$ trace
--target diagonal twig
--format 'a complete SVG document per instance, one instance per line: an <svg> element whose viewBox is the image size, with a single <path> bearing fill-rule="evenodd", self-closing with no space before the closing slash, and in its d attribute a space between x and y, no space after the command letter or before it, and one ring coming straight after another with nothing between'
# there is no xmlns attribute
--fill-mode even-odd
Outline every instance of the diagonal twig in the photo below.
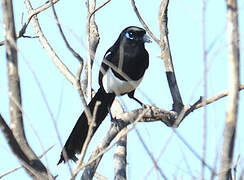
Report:
<svg viewBox="0 0 244 180"><path fill-rule="evenodd" d="M136 0L131 0L131 3L136 14L138 18L142 25L149 34L153 39L156 43L160 45L160 41L152 32L143 19L140 14L136 6L135 1Z"/></svg>
<svg viewBox="0 0 244 180"><path fill-rule="evenodd" d="M23 166L22 164L21 166L19 166L4 173L0 175L0 179L7 175L12 173L24 167ZM37 157L40 159L48 153L54 146L53 144L52 146L51 146L46 150L39 156Z"/></svg>
<svg viewBox="0 0 244 180"><path fill-rule="evenodd" d="M20 29L18 34L16 34L16 37L17 39L22 37L27 38L34 38L30 36L26 36L25 33L28 26L32 18L36 15L44 11L50 7L51 7L51 3L49 0L48 2L39 7L35 9L33 9L33 11L31 13L30 12L26 21L23 25L21 29ZM0 46L3 46L4 45L4 41L1 41L0 44ZM56 3L61 0L54 0L51 2ZM38 36L34 36L35 38Z"/></svg>
<svg viewBox="0 0 244 180"><path fill-rule="evenodd" d="M77 83L75 75L69 70L58 56L46 38L42 31L41 27L39 23L36 15L35 14L32 18L33 26L35 33L44 49L45 49L48 55L53 62L59 70L66 78L68 80L76 87L78 86ZM24 0L24 2L28 11L29 15L31 15L34 10L29 0Z"/></svg>

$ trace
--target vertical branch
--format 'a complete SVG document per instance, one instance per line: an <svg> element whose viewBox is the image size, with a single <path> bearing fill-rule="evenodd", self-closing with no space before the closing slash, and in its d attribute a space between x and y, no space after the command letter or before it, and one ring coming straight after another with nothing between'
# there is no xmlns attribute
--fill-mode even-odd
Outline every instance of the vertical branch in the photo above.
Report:
<svg viewBox="0 0 244 180"><path fill-rule="evenodd" d="M2 6L4 19L5 35L5 42L6 52L8 71L8 81L9 87L10 105L11 131L10 130L3 120L1 123L6 137L13 152L21 151L21 154L15 153L22 163L29 174L35 178L40 179L48 179L48 171L35 154L30 147L26 139L23 122L22 113L19 107L21 107L21 97L20 82L18 72L17 46L16 40L16 36L14 18L12 0L2 0ZM16 150L17 146L19 150ZM11 145L15 144L16 146Z"/></svg>
<svg viewBox="0 0 244 180"><path fill-rule="evenodd" d="M114 155L114 180L126 180L126 167L127 161L126 163L127 149L127 134L124 135L126 136L124 136L118 141L115 154ZM125 128L121 131L127 131L127 128Z"/></svg>
<svg viewBox="0 0 244 180"><path fill-rule="evenodd" d="M20 85L18 71L17 49L16 38L14 19L12 3L12 1L2 1L2 6L4 13L5 35L5 41L6 53L7 61L8 73L8 77L9 95L13 98L10 98L10 107L11 127L14 135L17 141L21 144L26 144L26 139L25 135L23 122L21 110L20 110L17 105L18 103L21 107L21 98Z"/></svg>
<svg viewBox="0 0 244 180"><path fill-rule="evenodd" d="M95 21L95 13L93 13L96 9L96 0L91 0L91 2L90 4L90 0L87 0L87 7L88 11L87 20L87 34L88 52L88 56L85 68L85 75L82 85L83 83L83 87L86 92L89 101L91 98L91 94L92 86L91 88L92 80L92 68L95 57L96 50L100 39L97 25Z"/></svg>
<svg viewBox="0 0 244 180"><path fill-rule="evenodd" d="M228 100L227 109L226 122L224 132L224 140L222 149L222 153L220 169L220 174L219 179L224 180L231 179L231 171L232 163L234 148L235 136L237 121L238 106L239 92L239 85L240 81L239 72L239 63L240 59L239 48L239 40L238 17L238 6L236 0L227 0L227 19L228 17L227 24L228 45L229 53L229 65L228 63L229 71L229 96Z"/></svg>
<svg viewBox="0 0 244 180"><path fill-rule="evenodd" d="M29 20L32 20L33 26L34 31L40 42L43 48L46 50L47 54L56 66L58 69L66 78L68 80L76 87L77 87L76 78L73 74L65 65L55 52L52 47L43 33L36 14L35 11L39 11L38 8L36 10L32 8L32 6L29 0L24 0L24 2L28 11L29 16L33 17ZM53 0L52 3L56 3L57 1L58 0ZM51 2L50 2L46 4L50 6L51 6Z"/></svg>
<svg viewBox="0 0 244 180"><path fill-rule="evenodd" d="M126 126L123 130L122 128L122 133L124 133L124 137L123 135L120 140L117 143L116 151L114 155L114 180L126 180L126 174L127 156L127 133L124 132L127 132L127 128ZM112 105L111 109L112 115L113 113L116 118L117 113L118 114L124 113L124 110L122 106L118 100L116 98Z"/></svg>
<svg viewBox="0 0 244 180"><path fill-rule="evenodd" d="M105 137L103 139L98 145L92 153L88 161L89 162L86 166L84 170L82 175L81 180L91 180L93 177L100 162L102 158L105 151L104 151L110 144L110 143L116 136L121 130L123 127L123 126L116 128L114 128L114 124L111 124L109 131L107 132Z"/></svg>
<svg viewBox="0 0 244 180"><path fill-rule="evenodd" d="M172 58L170 50L169 42L168 37L168 30L167 23L168 19L167 15L168 7L169 0L162 0L160 5L159 16L158 16L160 32L160 43L161 53L161 57L164 61L166 72L168 82L173 100L173 110L179 113L182 109L184 105L183 104L179 89L177 83L174 70Z"/></svg>
<svg viewBox="0 0 244 180"><path fill-rule="evenodd" d="M202 152L202 156L201 175L201 179L204 180L205 178L204 179L205 163L204 165L206 154L207 135L207 108L206 104L207 94L207 60L206 41L206 0L202 0L202 44L203 62L204 66L203 69L203 87L204 91L203 106L204 104L203 111L203 137Z"/></svg>

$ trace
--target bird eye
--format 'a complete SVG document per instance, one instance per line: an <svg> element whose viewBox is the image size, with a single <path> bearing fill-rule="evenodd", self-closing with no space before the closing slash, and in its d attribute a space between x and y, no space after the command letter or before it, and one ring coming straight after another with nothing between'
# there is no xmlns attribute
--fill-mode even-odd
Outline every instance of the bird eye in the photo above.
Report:
<svg viewBox="0 0 244 180"><path fill-rule="evenodd" d="M132 32L128 32L124 35L129 39L134 40L135 38L134 34Z"/></svg>

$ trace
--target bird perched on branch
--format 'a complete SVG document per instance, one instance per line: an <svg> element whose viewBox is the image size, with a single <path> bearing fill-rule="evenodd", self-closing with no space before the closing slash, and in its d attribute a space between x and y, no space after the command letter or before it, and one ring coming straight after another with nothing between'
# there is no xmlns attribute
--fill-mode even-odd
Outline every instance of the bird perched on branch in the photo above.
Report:
<svg viewBox="0 0 244 180"><path fill-rule="evenodd" d="M93 135L97 129L104 119L110 110L110 108L116 96L127 94L131 98L138 102L139 104L144 105L138 99L134 97L134 93L137 87L142 80L145 72L148 67L149 63L149 55L146 49L144 44L147 42L151 42L150 37L145 33L147 32L143 29L135 26L131 26L124 29L120 34L118 38L112 47L108 49L108 50L104 56L103 62L102 62L99 74L99 83L100 87L97 92L88 105L90 111L93 116L94 110L96 108L95 117L95 127L93 127ZM79 118L69 137L64 146L60 156L59 164L64 161L64 162L70 159L77 161L76 153L80 153L88 133L89 125L89 121L84 111ZM96 106L96 102L100 102L100 104Z"/></svg>

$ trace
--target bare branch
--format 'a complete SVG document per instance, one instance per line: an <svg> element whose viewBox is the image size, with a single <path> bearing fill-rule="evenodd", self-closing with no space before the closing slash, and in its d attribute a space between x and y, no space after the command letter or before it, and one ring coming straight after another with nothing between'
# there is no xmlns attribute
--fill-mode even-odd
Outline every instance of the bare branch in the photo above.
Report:
<svg viewBox="0 0 244 180"><path fill-rule="evenodd" d="M34 9L29 15L26 22L25 22L23 26L19 32L20 33L16 36L19 38L23 36L24 36L24 35L26 31L26 29L30 22L32 18L33 17L38 14L44 11L50 7L51 7L52 3L55 4L56 3L60 0L53 0L51 4L51 2L49 1L43 5L38 8Z"/></svg>
<svg viewBox="0 0 244 180"><path fill-rule="evenodd" d="M155 158L146 145L142 138L142 137L137 129L135 128L137 134L144 148L151 159L152 160L155 167L160 174L163 179L167 180L167 179L161 168L159 167Z"/></svg>
<svg viewBox="0 0 244 180"><path fill-rule="evenodd" d="M100 40L100 38L97 25L95 21L95 12L92 16L90 12L94 12L94 11L96 7L96 0L87 0L87 8L88 10L86 30L87 32L87 44L88 52L85 75L83 82L87 82L84 84L86 87L86 93L89 101L91 99L92 91L92 69L95 57L96 50Z"/></svg>
<svg viewBox="0 0 244 180"><path fill-rule="evenodd" d="M44 166L39 159L30 159L26 153L27 152L24 152L20 146L11 130L2 117L0 113L0 127L11 149L16 156L19 160L23 166L31 176L35 177L41 180L52 179L54 179Z"/></svg>
<svg viewBox="0 0 244 180"><path fill-rule="evenodd" d="M5 41L6 53L8 69L8 75L9 93L17 103L21 105L21 99L20 82L18 72L17 46L16 41L14 18L13 12L12 1L2 1L2 5L4 17L5 31ZM10 110L11 122L13 133L16 138L17 141L21 144L27 144L24 129L23 121L22 117L22 113L21 111L13 101L14 100L10 99Z"/></svg>
<svg viewBox="0 0 244 180"><path fill-rule="evenodd" d="M96 115L98 106L102 103L99 102L96 102L94 109L93 114L91 121L89 121L89 127L88 131L87 136L84 143L80 153L81 155L77 163L77 166L72 175L71 179L75 179L75 178L79 172L82 168L81 168L83 164L83 160L87 149L88 147L88 145L94 133L94 127L96 127L95 120Z"/></svg>
<svg viewBox="0 0 244 180"><path fill-rule="evenodd" d="M239 38L238 15L238 5L236 0L227 0L227 18L228 16L227 25L228 40L229 58L229 65L228 63L229 71L229 97L227 107L227 111L226 122L224 132L224 140L222 150L222 154L220 168L220 174L219 179L223 180L227 180L232 178L231 173L233 154L234 150L236 128L237 122L237 117L239 100L240 68L240 61Z"/></svg>
<svg viewBox="0 0 244 180"><path fill-rule="evenodd" d="M160 158L163 154L168 146L169 143L173 136L173 132L172 132L167 139L164 144L161 151L160 152L156 160L158 162ZM155 165L153 165L146 174L143 179L148 179L149 174L150 174L155 167L153 166Z"/></svg>
<svg viewBox="0 0 244 180"><path fill-rule="evenodd" d="M7 56L8 72L9 94L11 95L10 102L10 110L11 122L12 132L9 128L3 119L1 117L1 126L6 138L9 142L9 144L15 154L23 164L29 175L34 177L38 177L38 179L53 179L48 171L38 158L30 147L26 139L21 111L18 107L14 101L21 106L21 94L19 77L18 72L18 68L17 49L15 28L13 10L12 1L3 0L2 3L3 12L4 18L5 36L6 58ZM19 155L14 148L16 148L21 151ZM14 100L13 102L12 97Z"/></svg>
<svg viewBox="0 0 244 180"><path fill-rule="evenodd" d="M207 146L207 108L206 104L207 90L207 60L206 41L206 7L207 3L206 0L202 0L202 39L202 47L203 65L203 97L204 95L203 102L204 105L203 110L203 135L202 152L202 156L201 175L201 179L204 180L205 178L205 164L202 162L205 162Z"/></svg>
<svg viewBox="0 0 244 180"><path fill-rule="evenodd" d="M93 176L104 153L106 152L112 147L126 134L132 129L134 128L134 126L131 128L127 130L129 131L123 131L123 133L119 133L127 124L127 122L123 122L123 120L119 119L117 119L117 123L119 124L115 125L116 124L112 123L110 128L105 137L96 148L93 152L89 159L88 163L85 164L82 168L86 167L82 175L82 180L87 180L92 179ZM140 121L143 116L147 111L148 113L148 109L144 109L142 113L138 115L138 116L134 121L134 125L135 125L136 122ZM111 142L116 136L118 136L118 140L113 144L110 146L109 146Z"/></svg>
<svg viewBox="0 0 244 180"><path fill-rule="evenodd" d="M232 179L236 180L238 178L236 177L237 171L237 167L239 164L240 159L240 155L238 155L237 159L233 167L233 174L234 178Z"/></svg>
<svg viewBox="0 0 244 180"><path fill-rule="evenodd" d="M114 138L117 134L118 134L119 130L118 128L113 128L115 127L111 126L105 137L99 144L93 152L89 159L89 162L85 164L82 168L86 167L82 175L82 180L87 180L92 179L93 176L100 161L103 155L106 151L105 149L109 146L109 144Z"/></svg>
<svg viewBox="0 0 244 180"><path fill-rule="evenodd" d="M149 105L147 109L138 109L128 112L116 115L116 118L119 125L120 126L116 127L112 124L109 130L104 138L93 152L89 159L88 163L84 164L81 168L86 167L82 175L82 179L90 179L92 178L101 159L104 153L110 149L116 142L112 145L109 145L112 141L118 134L121 130L129 124L134 124L137 122L148 122L161 121L170 127L174 126L176 121L180 118L184 118L196 109L203 107L202 99L196 102L193 106L185 107L182 115L178 115L178 113L174 111L168 111ZM210 104L228 95L226 91L206 100L207 104ZM215 171L208 165L204 162L202 163L209 168L212 173L216 175ZM244 90L244 84L240 86L240 90ZM133 128L128 129L126 133L127 133L135 127L131 127ZM203 160L199 156L195 154L201 161ZM123 137L124 133L123 134L118 137ZM195 151L191 149L193 152Z"/></svg>
<svg viewBox="0 0 244 180"><path fill-rule="evenodd" d="M20 23L23 25L21 29L17 35L16 33L16 37L17 39L22 37L27 38L34 38L32 37L24 35L29 24L33 16L34 16L42 12L48 8L51 7L51 3L49 0L48 2L39 7L40 8L35 9L30 13L29 14L29 15L25 23L23 24L24 23ZM54 0L52 1L54 4L58 2L60 0ZM0 46L4 45L4 41L2 41L1 43L0 41ZM34 36L35 39L36 37L37 39L37 36Z"/></svg>
<svg viewBox="0 0 244 180"><path fill-rule="evenodd" d="M51 5L53 12L54 16L58 27L61 35L65 43L65 44L67 47L71 52L78 60L82 66L83 68L84 61L82 57L73 49L66 38L62 28L60 24L60 22L57 15L54 5L53 0L50 1L52 6Z"/></svg>
<svg viewBox="0 0 244 180"><path fill-rule="evenodd" d="M141 16L135 4L135 1L133 0L131 0L132 5L135 12L138 18L142 25L149 34L153 39L156 43L160 45L160 41L152 32L146 24L142 17Z"/></svg>
<svg viewBox="0 0 244 180"><path fill-rule="evenodd" d="M41 28L36 15L35 14L32 18L33 26L34 29L36 34L38 37L41 44L46 51L48 55L53 62L57 67L62 74L76 87L78 86L77 83L76 78L70 70L69 72L69 70L58 56L53 49L44 35ZM29 15L32 15L32 13L34 10L29 0L24 0L26 6L28 10Z"/></svg>
<svg viewBox="0 0 244 180"><path fill-rule="evenodd" d="M88 46L87 44L88 50L88 55L87 60L85 66L85 73L82 82L83 89L84 89L88 98L88 102L91 99L92 95L92 69L95 57L96 50L98 46L100 39L97 25L95 21L95 13L102 8L108 4L111 0L109 0L105 1L102 5L97 8L96 7L96 0L91 0L87 0L87 7L88 11L87 20L86 30L87 36L87 40Z"/></svg>
<svg viewBox="0 0 244 180"><path fill-rule="evenodd" d="M114 179L117 180L126 180L126 175L127 157L127 133L124 133L125 135L121 137L117 144L116 151L114 154ZM112 105L111 110L112 113L116 115L114 117L119 114L124 113L124 110L122 106L118 100L116 98ZM127 127L121 130L123 131L127 131Z"/></svg>
<svg viewBox="0 0 244 180"><path fill-rule="evenodd" d="M126 180L126 168L127 160L126 162L127 148L127 136L125 133L125 136L124 136L118 141L115 154L114 155L114 180ZM125 128L121 131L127 131L127 128Z"/></svg>
<svg viewBox="0 0 244 180"><path fill-rule="evenodd" d="M23 166L22 164L21 166L19 166L4 173L0 175L0 179L7 175L12 173L24 167ZM53 144L51 147L50 147L46 150L39 156L37 157L40 159L50 151L54 146ZM1 114L0 116L0 122L1 120ZM0 127L2 123L1 121L0 125Z"/></svg>
<svg viewBox="0 0 244 180"><path fill-rule="evenodd" d="M92 120L92 117L91 112L90 112L85 99L83 91L80 84L80 79L84 63L84 61L82 57L73 49L66 38L62 28L55 9L54 4L50 3L52 4L52 10L58 27L61 35L65 43L65 44L69 50L78 60L80 64L80 67L78 69L78 75L76 79L76 88L79 92L83 106L84 106L84 110L86 114L88 120ZM52 0L51 1L52 3Z"/></svg>
<svg viewBox="0 0 244 180"><path fill-rule="evenodd" d="M224 91L224 92L216 94L216 95L211 97L207 99L206 104L207 102L207 105L212 103L227 96L229 96L229 91ZM199 105L198 103L194 109L197 109L203 107L204 104L203 103L199 103ZM239 87L239 91L243 90L244 88L244 84L241 84Z"/></svg>
<svg viewBox="0 0 244 180"><path fill-rule="evenodd" d="M166 74L171 93L171 95L173 99L173 110L179 113L180 113L184 106L183 103L179 89L177 83L174 70L172 58L169 44L168 35L168 27L167 25L168 19L167 15L168 7L169 0L162 0L160 5L159 16L158 16L160 32L160 43L161 53L161 57L164 61L166 72Z"/></svg>

